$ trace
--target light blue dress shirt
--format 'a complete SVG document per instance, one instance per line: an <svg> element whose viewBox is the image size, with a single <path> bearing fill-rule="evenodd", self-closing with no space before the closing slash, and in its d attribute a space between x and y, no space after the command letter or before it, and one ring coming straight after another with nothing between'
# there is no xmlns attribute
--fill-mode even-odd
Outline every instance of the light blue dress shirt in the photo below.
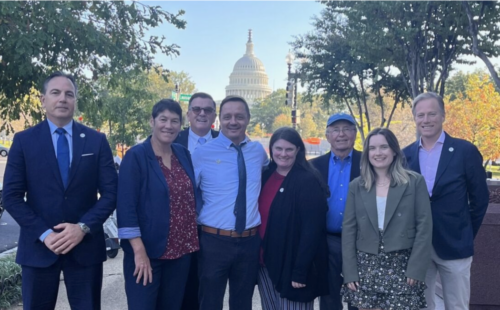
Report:
<svg viewBox="0 0 500 310"><path fill-rule="evenodd" d="M203 206L198 217L198 224L226 230L234 230L236 217L233 212L238 191L239 177L238 178L237 150L231 146L232 142L220 132L218 137L200 146L193 152L192 159L194 167L196 181L202 192ZM261 224L258 208L258 198L260 193L262 168L268 164L268 157L262 145L258 142L250 141L246 136L242 149L247 175L247 185L246 196L247 200L246 211L246 230L255 227Z"/></svg>
<svg viewBox="0 0 500 310"><path fill-rule="evenodd" d="M66 132L65 136L68 141L69 145L70 155L70 167L71 165L73 155L72 144L72 132L73 120L71 120L68 124L62 127L66 130ZM50 130L52 140L56 158L57 156L57 141L59 137L59 134L55 132L59 127L58 127L54 124L48 119L47 120ZM50 229L49 229L42 234L39 239L43 242L46 237L54 230Z"/></svg>
<svg viewBox="0 0 500 310"><path fill-rule="evenodd" d="M205 138L207 142L213 139L211 130L209 130L207 134L203 136L199 136L193 132L191 128L189 128L188 143L188 150L190 151L191 155L197 147L201 146L201 144L199 142L199 138Z"/></svg>
<svg viewBox="0 0 500 310"><path fill-rule="evenodd" d="M341 233L343 218L350 180L350 175L352 163L352 150L347 157L342 160L339 158L332 152L331 153L328 175L328 183L331 194L328 200L329 209L327 215L327 231L330 233Z"/></svg>

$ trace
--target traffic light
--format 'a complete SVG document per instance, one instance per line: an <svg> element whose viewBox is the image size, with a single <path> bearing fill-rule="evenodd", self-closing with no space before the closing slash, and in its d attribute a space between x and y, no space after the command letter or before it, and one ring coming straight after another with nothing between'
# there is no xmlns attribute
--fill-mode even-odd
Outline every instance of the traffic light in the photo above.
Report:
<svg viewBox="0 0 500 310"><path fill-rule="evenodd" d="M293 84L289 81L287 82L286 91L286 98L285 105L292 104L293 102Z"/></svg>

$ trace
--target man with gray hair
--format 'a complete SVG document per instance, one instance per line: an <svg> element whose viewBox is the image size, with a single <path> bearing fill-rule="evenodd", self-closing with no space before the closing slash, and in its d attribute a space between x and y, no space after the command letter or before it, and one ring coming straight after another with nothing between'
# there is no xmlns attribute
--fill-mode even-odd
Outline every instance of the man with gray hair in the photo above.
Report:
<svg viewBox="0 0 500 310"><path fill-rule="evenodd" d="M329 209L327 215L327 239L329 255L329 269L328 273L329 289L329 295L320 297L320 310L342 310L343 308L340 292L343 283L342 270L342 262L341 239L343 215L348 192L349 182L360 175L360 166L361 152L354 149L354 145L357 132L355 119L348 114L342 112L331 115L327 122L326 133L326 137L331 146L331 152L311 160L311 164L321 173L323 181L328 184L331 194L328 200ZM349 306L349 310L358 309Z"/></svg>
<svg viewBox="0 0 500 310"><path fill-rule="evenodd" d="M454 310L469 309L470 289L470 272L472 260L474 239L480 227L488 205L489 197L482 157L476 146L465 140L454 138L443 131L443 123L445 119L444 101L440 96L431 92L420 94L414 99L412 110L420 139L404 149L409 168L423 175L426 182L431 202L433 222L433 248L431 254L431 263L426 276L426 283L428 287L425 293L428 309L435 310L435 287L436 279L438 272L441 278L445 308Z"/></svg>

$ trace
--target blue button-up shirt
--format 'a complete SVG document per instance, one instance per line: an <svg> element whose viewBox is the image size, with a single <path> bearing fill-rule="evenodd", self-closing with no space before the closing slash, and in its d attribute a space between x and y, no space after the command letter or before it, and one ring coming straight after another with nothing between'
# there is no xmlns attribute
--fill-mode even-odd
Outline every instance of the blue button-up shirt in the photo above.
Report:
<svg viewBox="0 0 500 310"><path fill-rule="evenodd" d="M65 138L68 140L70 153L70 164L71 166L73 152L72 147L72 132L73 120L71 120L68 124L62 127L66 130ZM59 134L55 132L57 131L58 127L48 119L47 120L50 130L51 136L55 152L56 158L57 156L57 141L59 137ZM48 235L54 230L50 229L49 229L42 234L39 239L43 242Z"/></svg>
<svg viewBox="0 0 500 310"><path fill-rule="evenodd" d="M330 197L328 199L328 203L329 209L327 215L327 231L330 233L341 233L342 227L343 217L348 191L352 161L352 150L347 157L342 160L339 158L332 152L331 153L329 168L328 183L331 193Z"/></svg>
<svg viewBox="0 0 500 310"><path fill-rule="evenodd" d="M66 132L65 136L68 141L69 145L70 155L70 166L71 164L73 155L72 144L72 132L73 120L71 120L68 124L62 127L66 130ZM59 136L59 134L55 131L59 128L49 120L47 119L48 124L49 126L53 144L56 156L57 158L57 143Z"/></svg>
<svg viewBox="0 0 500 310"><path fill-rule="evenodd" d="M196 148L192 156L196 181L202 192L203 206L198 217L198 224L226 230L234 230L236 218L234 211L239 182L237 158L238 154L237 150L231 146L232 142L220 132L218 137ZM268 164L268 157L262 145L258 142L249 141L246 137L242 149L247 175L246 202L246 229L260 225L260 215L258 209L258 199L261 187L261 178L262 168Z"/></svg>

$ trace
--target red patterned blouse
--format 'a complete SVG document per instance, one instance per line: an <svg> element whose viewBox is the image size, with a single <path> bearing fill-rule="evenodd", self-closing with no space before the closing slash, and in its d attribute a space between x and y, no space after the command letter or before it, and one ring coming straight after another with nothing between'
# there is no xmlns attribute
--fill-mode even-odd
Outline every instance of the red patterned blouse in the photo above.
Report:
<svg viewBox="0 0 500 310"><path fill-rule="evenodd" d="M167 245L164 253L159 259L176 259L186 254L199 250L199 243L197 231L195 205L195 200L192 182L186 173L175 155L171 154L171 170L164 165L160 156L157 156L160 167L165 178L169 189L170 209L170 227Z"/></svg>

